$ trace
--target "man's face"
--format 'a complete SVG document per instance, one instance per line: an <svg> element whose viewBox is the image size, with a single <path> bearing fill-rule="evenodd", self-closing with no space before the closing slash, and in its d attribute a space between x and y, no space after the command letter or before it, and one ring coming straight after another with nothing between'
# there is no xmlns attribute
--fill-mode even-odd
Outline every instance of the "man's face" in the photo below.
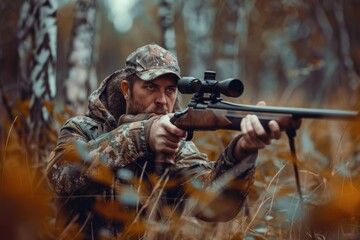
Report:
<svg viewBox="0 0 360 240"><path fill-rule="evenodd" d="M176 81L172 75L164 75L150 81L144 81L138 78L134 79L134 84L132 92L128 87L127 94L127 114L151 113L162 114L170 113L174 106L177 94Z"/></svg>

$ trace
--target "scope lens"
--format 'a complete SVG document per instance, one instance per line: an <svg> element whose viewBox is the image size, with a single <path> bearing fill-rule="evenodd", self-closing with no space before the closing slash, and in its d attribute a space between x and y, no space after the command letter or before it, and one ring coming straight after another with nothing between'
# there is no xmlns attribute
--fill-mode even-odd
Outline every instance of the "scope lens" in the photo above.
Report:
<svg viewBox="0 0 360 240"><path fill-rule="evenodd" d="M226 79L219 82L218 85L219 90L220 88L220 93L224 94L225 96L232 97L239 97L243 92L244 87L243 86L242 82L238 79L233 79L229 78L231 79Z"/></svg>

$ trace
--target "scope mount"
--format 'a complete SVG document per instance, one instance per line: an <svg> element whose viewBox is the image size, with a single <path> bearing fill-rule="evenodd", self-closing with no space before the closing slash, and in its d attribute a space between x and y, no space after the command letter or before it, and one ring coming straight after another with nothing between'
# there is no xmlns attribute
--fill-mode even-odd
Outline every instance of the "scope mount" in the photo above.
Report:
<svg viewBox="0 0 360 240"><path fill-rule="evenodd" d="M215 103L219 102L223 100L220 95L220 91L219 90L216 86L218 82L217 80L216 82L216 73L217 72L208 70L204 72L204 82L210 87L206 88L202 87L197 91L192 99L192 102L199 103L204 103L204 101L209 101L213 103ZM210 92L206 90L211 89ZM207 96L204 94L208 94Z"/></svg>

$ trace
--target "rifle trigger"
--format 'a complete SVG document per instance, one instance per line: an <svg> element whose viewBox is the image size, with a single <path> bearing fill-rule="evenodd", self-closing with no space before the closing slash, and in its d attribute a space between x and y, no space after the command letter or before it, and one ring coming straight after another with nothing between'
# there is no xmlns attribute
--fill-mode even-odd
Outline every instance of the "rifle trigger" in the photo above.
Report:
<svg viewBox="0 0 360 240"><path fill-rule="evenodd" d="M185 141L189 141L192 140L193 136L193 131L187 131L187 135Z"/></svg>

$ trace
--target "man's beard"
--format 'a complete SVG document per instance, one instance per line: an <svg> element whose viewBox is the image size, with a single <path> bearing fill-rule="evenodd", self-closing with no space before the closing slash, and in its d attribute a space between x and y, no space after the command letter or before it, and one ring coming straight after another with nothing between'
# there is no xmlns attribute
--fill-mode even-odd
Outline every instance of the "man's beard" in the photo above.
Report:
<svg viewBox="0 0 360 240"><path fill-rule="evenodd" d="M144 106L141 102L134 98L133 94L130 94L130 97L127 110L128 114L133 114L148 113L165 114L169 113L169 111L166 106L160 105L154 105L156 106L152 108L148 108L148 106Z"/></svg>

